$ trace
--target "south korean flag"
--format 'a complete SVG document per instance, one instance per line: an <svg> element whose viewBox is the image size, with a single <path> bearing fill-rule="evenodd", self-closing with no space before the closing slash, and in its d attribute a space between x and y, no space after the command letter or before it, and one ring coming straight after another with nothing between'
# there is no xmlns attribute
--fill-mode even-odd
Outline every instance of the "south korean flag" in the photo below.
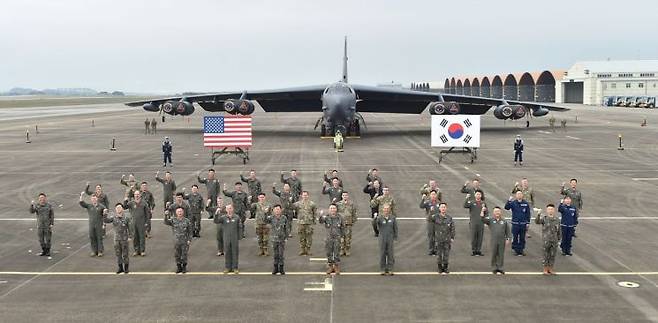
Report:
<svg viewBox="0 0 658 323"><path fill-rule="evenodd" d="M480 115L432 115L431 124L431 147L479 147L480 143Z"/></svg>

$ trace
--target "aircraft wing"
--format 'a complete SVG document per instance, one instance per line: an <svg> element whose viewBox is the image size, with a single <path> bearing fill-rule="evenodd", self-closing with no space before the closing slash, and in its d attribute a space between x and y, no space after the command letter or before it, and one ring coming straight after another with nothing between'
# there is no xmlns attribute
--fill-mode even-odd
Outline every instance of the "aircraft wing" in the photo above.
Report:
<svg viewBox="0 0 658 323"><path fill-rule="evenodd" d="M548 110L557 111L566 111L570 109L533 102L527 102L470 96L457 95L441 93L432 93L415 91L397 88L378 87L357 85L353 85L354 90L356 91L358 100L357 107L357 111L362 112L375 112L409 114L418 114L425 110L430 102L443 101L453 101L459 103L461 107L461 113L466 114L484 114L493 106L501 105L504 101L510 104L520 104L534 111L544 108Z"/></svg>
<svg viewBox="0 0 658 323"><path fill-rule="evenodd" d="M311 86L282 89L236 92L224 92L185 96L170 97L145 101L137 101L124 104L135 107L150 103L157 106L167 101L180 101L182 98L191 103L197 102L204 110L216 112L223 111L223 101L230 99L236 99L255 100L267 112L319 112L322 106L321 97L326 85Z"/></svg>

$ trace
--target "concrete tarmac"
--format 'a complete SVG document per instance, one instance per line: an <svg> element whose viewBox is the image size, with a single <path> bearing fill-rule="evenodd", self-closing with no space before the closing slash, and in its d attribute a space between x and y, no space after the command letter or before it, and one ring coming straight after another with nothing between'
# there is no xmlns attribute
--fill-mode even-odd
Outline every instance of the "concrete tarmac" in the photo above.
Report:
<svg viewBox="0 0 658 323"><path fill-rule="evenodd" d="M174 178L180 188L196 184L196 172L210 168L210 152L202 147L201 112L189 118L171 118L158 125L158 135L144 135L144 120L158 115L113 104L100 107L74 107L84 114L57 113L50 115L21 111L21 120L2 115L0 133L0 173L3 189L0 193L0 315L5 322L120 322L423 322L452 321L539 322L569 321L584 322L658 322L658 242L655 238L658 183L658 110L572 106L572 111L555 114L558 126L555 132L548 126L548 118L532 119L532 128L525 129L525 121L505 122L484 115L481 144L475 164L464 155L447 155L439 165L437 148L430 148L429 115L364 114L368 129L360 139L347 139L344 153L335 153L330 139L322 140L313 127L320 113L280 114L257 112L254 117L254 144L248 165L232 155L220 158L215 166L221 182L233 183L254 168L268 194L282 171L298 168L303 187L322 208L328 207L328 197L320 194L323 172L337 168L361 215L354 229L352 256L342 258L342 275L325 280L324 229L316 225L311 257L300 255L296 224L286 249L286 276L271 277L272 258L258 256L253 221L247 221L247 238L240 242L240 275L222 275L224 257L216 257L215 224L204 219L201 237L191 243L188 275L174 275L172 231L162 223L162 187L153 177L162 165L160 145L164 135L173 140ZM467 215L460 190L465 181L480 177L489 206L504 204L515 181L528 176L539 206L559 202L559 185L575 176L585 201L572 257L557 256L555 276L541 276L541 228L531 223L526 257L516 257L506 250L505 277L490 274L489 232L485 229L484 257L471 257ZM86 213L76 202L87 181L102 184L113 205L123 197L124 187L119 184L120 175L133 172L139 181L148 181L158 203L153 220L153 238L146 241L146 257L131 257L130 275L115 275L116 260L113 254L113 232L108 230L103 258L91 258ZM394 277L379 276L378 247L370 226L367 194L362 193L368 168L377 167L396 200L400 222ZM425 212L418 208L419 188L431 178L437 179L458 227L450 258L450 276L436 274L436 257L427 256ZM52 259L36 256L39 251L34 218L26 211L39 192L45 192L56 207ZM524 167L513 167L513 140L517 133L524 137L526 150ZM637 288L619 287L620 282L637 282ZM32 143L25 144L25 129L30 129ZM618 133L623 135L624 150L618 150ZM111 138L116 138L117 151L110 151ZM566 131L558 127L562 118L567 119ZM646 117L647 127L639 126Z"/></svg>

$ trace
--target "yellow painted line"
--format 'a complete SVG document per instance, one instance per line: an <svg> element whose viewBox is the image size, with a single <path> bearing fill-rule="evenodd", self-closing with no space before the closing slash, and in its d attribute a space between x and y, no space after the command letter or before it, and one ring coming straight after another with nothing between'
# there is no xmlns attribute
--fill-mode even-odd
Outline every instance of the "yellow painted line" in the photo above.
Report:
<svg viewBox="0 0 658 323"><path fill-rule="evenodd" d="M33 272L11 271L3 271L0 275L17 276L115 276L123 276L112 272ZM559 272L555 275L562 276L658 276L658 271L650 272ZM239 274L218 272L189 272L182 275L195 276L272 276L270 272L241 272ZM148 276L178 276L173 272L136 272L132 271L127 275ZM439 275L437 272L394 272L395 276L430 276ZM464 276L493 275L490 271L476 272L459 272L455 271L446 276ZM341 272L339 276L379 276L381 272ZM286 272L286 275L297 276L309 276L326 275L326 272ZM541 276L544 274L540 271L532 272L510 272L505 275L528 276Z"/></svg>

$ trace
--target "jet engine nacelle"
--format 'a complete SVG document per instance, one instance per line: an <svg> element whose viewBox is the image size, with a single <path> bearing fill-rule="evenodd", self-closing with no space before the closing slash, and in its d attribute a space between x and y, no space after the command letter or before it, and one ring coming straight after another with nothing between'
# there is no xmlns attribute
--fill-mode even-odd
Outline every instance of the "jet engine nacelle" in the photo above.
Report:
<svg viewBox="0 0 658 323"><path fill-rule="evenodd" d="M538 109L534 110L533 109L532 115L536 117L539 117L547 115L549 112L549 110L543 107L539 107Z"/></svg>
<svg viewBox="0 0 658 323"><path fill-rule="evenodd" d="M177 115L181 115L185 116L190 115L195 111L193 104L187 101L182 100L178 102L176 102L175 109L175 114Z"/></svg>
<svg viewBox="0 0 658 323"><path fill-rule="evenodd" d="M430 114L433 115L456 114L459 114L460 110L460 105L456 102L432 102L430 105L429 110Z"/></svg>
<svg viewBox="0 0 658 323"><path fill-rule="evenodd" d="M147 103L143 105L143 109L146 111L152 112L156 112L160 111L160 110L159 106L151 102L152 103Z"/></svg>
<svg viewBox="0 0 658 323"><path fill-rule="evenodd" d="M499 119L504 120L511 118L514 112L514 107L516 107L517 106L503 104L498 106L494 108L494 112L493 113L495 117Z"/></svg>
<svg viewBox="0 0 658 323"><path fill-rule="evenodd" d="M253 103L249 101L245 100L238 100L230 99L224 102L224 109L227 113L232 114L236 114L249 115L253 113L255 109L255 107Z"/></svg>
<svg viewBox="0 0 658 323"><path fill-rule="evenodd" d="M175 101L167 101L163 104L162 108L163 112L168 114L173 115L175 114L174 110L177 102Z"/></svg>
<svg viewBox="0 0 658 323"><path fill-rule="evenodd" d="M255 109L255 107L253 103L249 101L245 100L243 100L239 102L238 108L238 112L243 115L249 115L253 113Z"/></svg>
<svg viewBox="0 0 658 323"><path fill-rule="evenodd" d="M521 119L522 118L526 116L527 112L526 108L524 106L520 105L513 105L512 108L513 112L511 118L513 120Z"/></svg>

